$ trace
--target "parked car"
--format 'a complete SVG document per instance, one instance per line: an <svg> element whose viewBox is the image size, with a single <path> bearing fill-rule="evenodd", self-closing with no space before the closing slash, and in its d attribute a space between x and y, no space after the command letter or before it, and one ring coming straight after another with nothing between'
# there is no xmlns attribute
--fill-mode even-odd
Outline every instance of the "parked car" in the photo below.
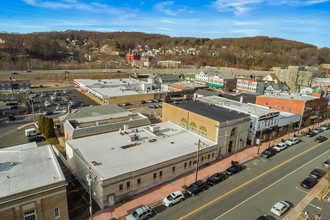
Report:
<svg viewBox="0 0 330 220"><path fill-rule="evenodd" d="M271 209L271 212L278 216L280 216L284 214L290 207L290 206L287 202L283 201L281 201L277 202Z"/></svg>
<svg viewBox="0 0 330 220"><path fill-rule="evenodd" d="M321 143L327 140L328 138L324 136L320 136L316 138L315 141L319 143Z"/></svg>
<svg viewBox="0 0 330 220"><path fill-rule="evenodd" d="M25 136L29 137L32 136L38 135L42 133L37 129L35 128L28 128L30 129L25 129Z"/></svg>
<svg viewBox="0 0 330 220"><path fill-rule="evenodd" d="M40 97L46 97L48 94L46 92L42 92L40 95Z"/></svg>
<svg viewBox="0 0 330 220"><path fill-rule="evenodd" d="M69 107L73 109L73 108L77 108L80 107L76 104L70 104Z"/></svg>
<svg viewBox="0 0 330 220"><path fill-rule="evenodd" d="M271 148L273 147L269 148L263 151L261 155L262 157L269 158L275 155L277 151L273 148Z"/></svg>
<svg viewBox="0 0 330 220"><path fill-rule="evenodd" d="M330 166L330 159L329 159L327 160L323 163L323 165L324 167L329 168Z"/></svg>
<svg viewBox="0 0 330 220"><path fill-rule="evenodd" d="M308 189L309 189L315 186L318 182L316 179L309 177L308 177L302 181L300 185L305 188Z"/></svg>
<svg viewBox="0 0 330 220"><path fill-rule="evenodd" d="M41 136L32 136L28 138L28 142L40 142L45 140L45 137Z"/></svg>
<svg viewBox="0 0 330 220"><path fill-rule="evenodd" d="M210 186L213 186L222 181L225 180L226 177L224 173L217 173L213 175L206 180L206 184Z"/></svg>
<svg viewBox="0 0 330 220"><path fill-rule="evenodd" d="M200 181L197 181L193 183L188 187L186 188L185 192L190 195L193 196L197 194L206 189L206 184L202 181L198 180Z"/></svg>
<svg viewBox="0 0 330 220"><path fill-rule="evenodd" d="M122 105L125 106L129 106L131 104L128 102L126 102Z"/></svg>
<svg viewBox="0 0 330 220"><path fill-rule="evenodd" d="M8 121L15 121L15 116L13 115L9 115L8 117Z"/></svg>
<svg viewBox="0 0 330 220"><path fill-rule="evenodd" d="M285 143L286 145L291 146L298 143L299 141L299 139L295 137L291 137L293 138L289 138Z"/></svg>
<svg viewBox="0 0 330 220"><path fill-rule="evenodd" d="M308 175L311 177L315 179L318 179L325 175L326 173L324 170L320 169L315 169Z"/></svg>
<svg viewBox="0 0 330 220"><path fill-rule="evenodd" d="M155 100L151 99L150 98L149 103L153 103L154 101Z"/></svg>
<svg viewBox="0 0 330 220"><path fill-rule="evenodd" d="M330 123L326 124L325 124L320 127L322 130L326 130L330 129Z"/></svg>
<svg viewBox="0 0 330 220"><path fill-rule="evenodd" d="M43 112L43 115L46 115L44 116L49 115L53 114L53 112L49 110L47 110Z"/></svg>
<svg viewBox="0 0 330 220"><path fill-rule="evenodd" d="M127 216L126 220L141 220L149 218L153 215L153 211L149 206L145 205L146 206L143 206L137 209L131 214Z"/></svg>
<svg viewBox="0 0 330 220"><path fill-rule="evenodd" d="M152 108L156 109L158 107L155 105L151 105L149 106L148 107L148 108Z"/></svg>
<svg viewBox="0 0 330 220"><path fill-rule="evenodd" d="M232 175L237 173L241 171L242 169L241 165L233 165L230 167L225 171L227 175Z"/></svg>
<svg viewBox="0 0 330 220"><path fill-rule="evenodd" d="M282 142L273 147L277 152L281 151L287 148L287 145L284 143Z"/></svg>
<svg viewBox="0 0 330 220"><path fill-rule="evenodd" d="M317 128L312 131L317 134L323 132L323 129L319 128Z"/></svg>
<svg viewBox="0 0 330 220"><path fill-rule="evenodd" d="M56 106L56 110L62 110L66 108L66 105L62 104L59 104Z"/></svg>
<svg viewBox="0 0 330 220"><path fill-rule="evenodd" d="M48 101L45 101L44 106L46 107L50 107L51 105L52 104Z"/></svg>
<svg viewBox="0 0 330 220"><path fill-rule="evenodd" d="M166 207L170 207L175 204L181 202L185 200L185 198L184 194L180 191L175 191L177 192L174 192L169 195L165 198L164 198L162 202Z"/></svg>
<svg viewBox="0 0 330 220"><path fill-rule="evenodd" d="M263 216L261 216L256 219L258 220L272 220L274 219L265 215Z"/></svg>
<svg viewBox="0 0 330 220"><path fill-rule="evenodd" d="M305 134L307 135L304 136L311 137L312 137L316 135L316 133L312 131L309 132Z"/></svg>
<svg viewBox="0 0 330 220"><path fill-rule="evenodd" d="M144 104L147 103L143 100L141 100L140 104Z"/></svg>

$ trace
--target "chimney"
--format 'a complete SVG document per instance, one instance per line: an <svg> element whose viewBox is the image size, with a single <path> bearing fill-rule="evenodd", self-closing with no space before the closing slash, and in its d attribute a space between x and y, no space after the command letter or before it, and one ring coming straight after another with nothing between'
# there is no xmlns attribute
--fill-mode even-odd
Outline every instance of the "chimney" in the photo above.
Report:
<svg viewBox="0 0 330 220"><path fill-rule="evenodd" d="M240 103L243 103L243 95L241 95L240 98Z"/></svg>

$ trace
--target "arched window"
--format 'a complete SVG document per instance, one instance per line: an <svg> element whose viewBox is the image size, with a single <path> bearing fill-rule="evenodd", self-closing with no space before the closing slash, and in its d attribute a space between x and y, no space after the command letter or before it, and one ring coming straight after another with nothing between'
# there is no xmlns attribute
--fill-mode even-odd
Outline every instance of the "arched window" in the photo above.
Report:
<svg viewBox="0 0 330 220"><path fill-rule="evenodd" d="M203 126L201 126L199 130L199 135L203 136L204 137L208 136L207 135L207 129Z"/></svg>
<svg viewBox="0 0 330 220"><path fill-rule="evenodd" d="M181 121L181 122L180 126L186 129L187 129L187 123L186 119L182 118Z"/></svg>
<svg viewBox="0 0 330 220"><path fill-rule="evenodd" d="M236 131L236 128L233 128L231 131L230 136L234 136Z"/></svg>
<svg viewBox="0 0 330 220"><path fill-rule="evenodd" d="M196 132L196 124L193 122L191 122L189 128L190 131L195 132Z"/></svg>

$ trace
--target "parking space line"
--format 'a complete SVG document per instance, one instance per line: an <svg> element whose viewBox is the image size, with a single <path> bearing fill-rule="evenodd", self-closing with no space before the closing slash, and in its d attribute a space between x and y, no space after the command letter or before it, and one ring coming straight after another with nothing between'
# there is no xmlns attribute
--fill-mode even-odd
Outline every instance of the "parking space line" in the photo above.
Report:
<svg viewBox="0 0 330 220"><path fill-rule="evenodd" d="M307 194L309 193L305 191L304 190L297 187L295 188L297 189Z"/></svg>
<svg viewBox="0 0 330 220"><path fill-rule="evenodd" d="M328 138L328 140L322 143L318 143L318 144L308 149L289 159L274 167L255 177L248 181L233 189L222 195L203 205L187 214L179 218L179 220L185 219L186 218L193 214L210 205L222 198L234 192L239 189L256 180L270 172L271 172L284 165L302 155L312 150L320 145L330 140ZM244 203L246 201L247 201L255 196L260 193L261 193L261 191L252 197L251 197L246 200L228 211L220 216L215 219L217 219L228 213L230 211ZM309 163L313 161L326 153L330 152L330 150L328 150L328 151L310 161ZM308 164L307 162L305 165L300 167L299 169L303 167ZM277 180L275 183L278 182ZM269 188L269 187L270 186L266 187Z"/></svg>

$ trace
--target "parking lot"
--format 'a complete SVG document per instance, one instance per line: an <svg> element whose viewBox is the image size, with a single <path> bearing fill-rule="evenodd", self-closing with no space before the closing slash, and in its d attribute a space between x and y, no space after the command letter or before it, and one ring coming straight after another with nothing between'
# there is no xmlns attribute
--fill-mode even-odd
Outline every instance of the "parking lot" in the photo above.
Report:
<svg viewBox="0 0 330 220"><path fill-rule="evenodd" d="M19 105L18 104L18 109L22 111L23 109L27 113L32 113L34 108L35 113L42 113L48 110L50 115L50 112L61 111L65 111L69 105L73 108L81 106L97 105L97 103L91 99L82 94L78 91L74 89L70 89L68 90L49 90L39 91L41 90L35 91L31 90L27 92L13 93L15 94L8 93L4 94L0 94L0 100L11 102L17 101ZM7 108L7 112L10 112L11 108ZM16 112L13 109L12 112Z"/></svg>

